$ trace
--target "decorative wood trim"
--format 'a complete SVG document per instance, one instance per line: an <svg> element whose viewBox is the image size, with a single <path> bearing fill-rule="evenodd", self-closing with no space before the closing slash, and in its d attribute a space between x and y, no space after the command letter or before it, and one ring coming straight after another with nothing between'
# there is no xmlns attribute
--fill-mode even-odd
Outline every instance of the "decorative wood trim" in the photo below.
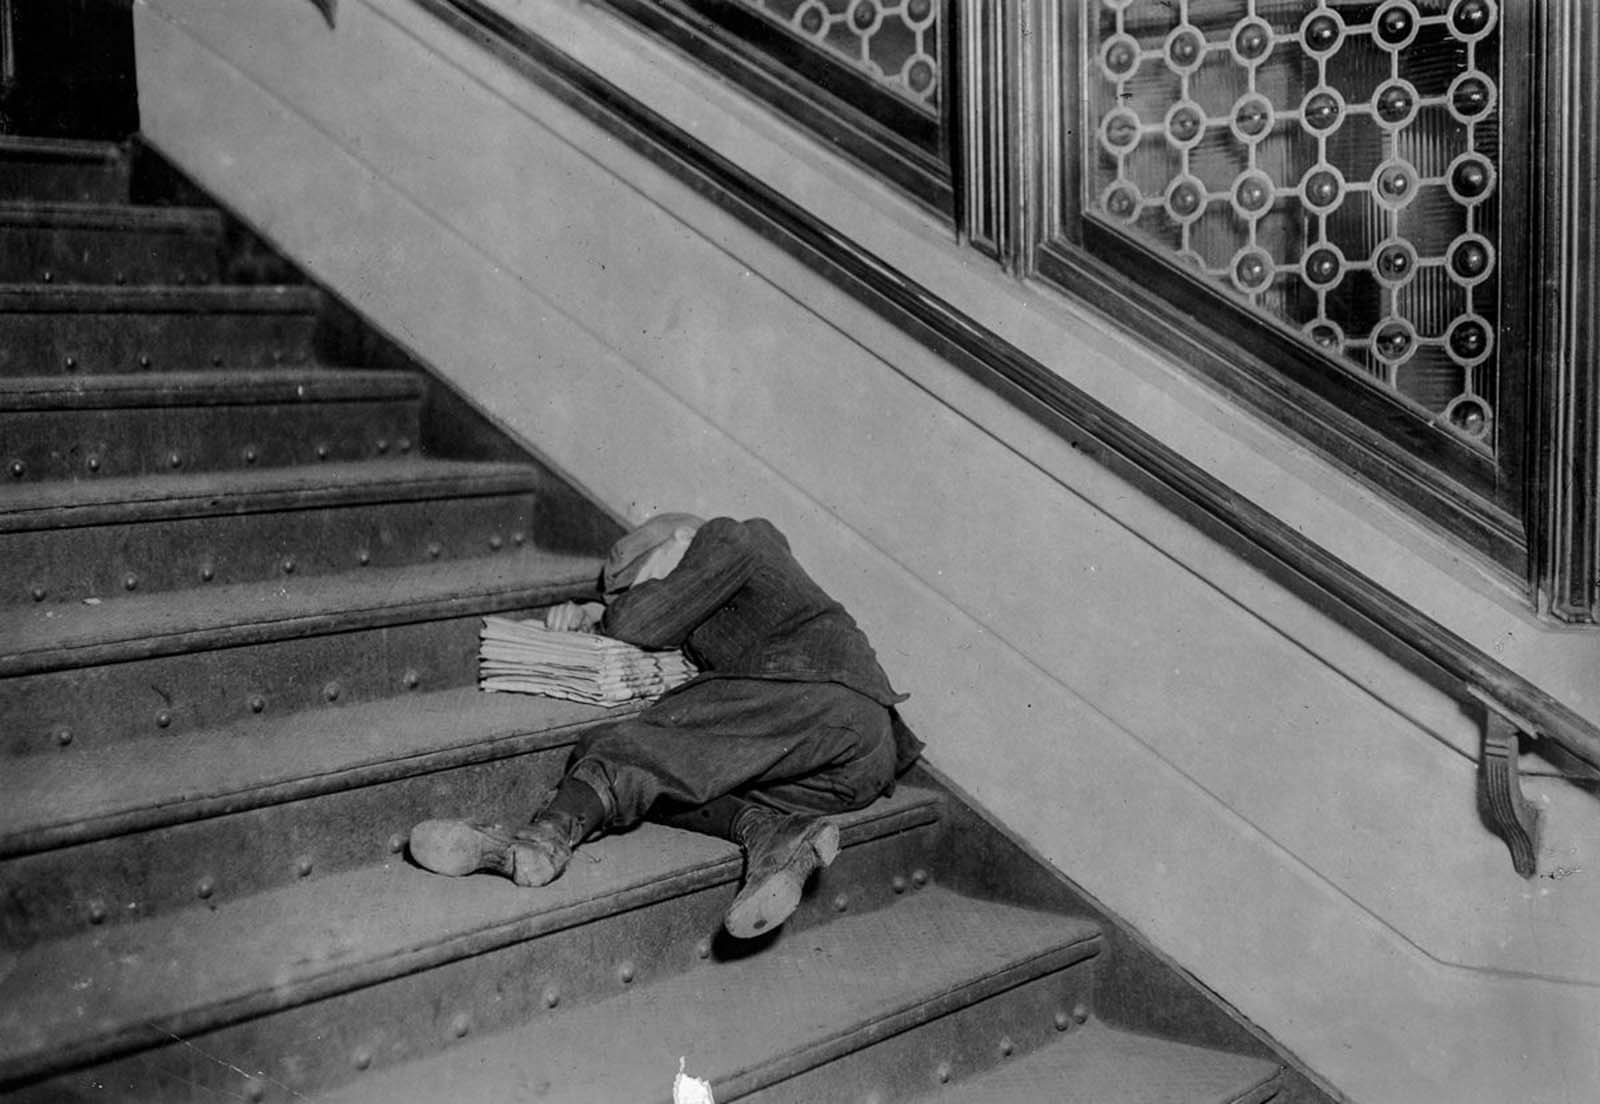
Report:
<svg viewBox="0 0 1600 1104"><path fill-rule="evenodd" d="M1554 0L1544 8L1546 17L1535 57L1545 94L1540 146L1543 169L1539 192L1546 200L1537 239L1541 242L1543 308L1535 344L1540 372L1537 395L1540 464L1537 472L1538 530L1541 605L1559 619L1576 622L1600 621L1600 224L1595 217L1600 208L1600 13L1589 0Z"/></svg>
<svg viewBox="0 0 1600 1104"><path fill-rule="evenodd" d="M1539 838L1542 821L1541 811L1528 801L1521 789L1518 761L1522 734L1534 734L1537 728L1524 718L1510 715L1491 699L1475 693L1484 706L1479 769L1479 785L1482 811L1490 827L1506 842L1516 873L1529 879L1536 873Z"/></svg>
<svg viewBox="0 0 1600 1104"><path fill-rule="evenodd" d="M957 217L951 140L959 93L951 50L946 49L942 117L935 118L894 100L892 95L797 43L780 57L752 46L747 38L759 31L776 46L786 45L782 32L766 26L755 15L728 3L711 4L708 0L600 0L606 6L692 56L809 129L947 219ZM945 2L944 41L953 41L954 3Z"/></svg>
<svg viewBox="0 0 1600 1104"><path fill-rule="evenodd" d="M1264 570L1325 612L1462 697L1495 701L1503 713L1525 719L1529 733L1553 741L1592 766L1600 767L1600 728L1523 677L1403 600L1072 384L744 170L522 26L513 23L478 0L412 0L530 80L816 271L977 381Z"/></svg>

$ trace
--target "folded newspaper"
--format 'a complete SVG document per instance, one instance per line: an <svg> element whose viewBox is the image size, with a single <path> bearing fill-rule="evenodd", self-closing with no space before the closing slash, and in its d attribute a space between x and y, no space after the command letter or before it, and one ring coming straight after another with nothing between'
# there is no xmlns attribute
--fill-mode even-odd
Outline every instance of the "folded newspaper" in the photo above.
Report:
<svg viewBox="0 0 1600 1104"><path fill-rule="evenodd" d="M627 643L593 633L549 630L539 621L486 616L480 633L479 684L483 691L534 693L598 705L614 705L637 699L654 699L693 677L698 672L679 650L648 651Z"/></svg>

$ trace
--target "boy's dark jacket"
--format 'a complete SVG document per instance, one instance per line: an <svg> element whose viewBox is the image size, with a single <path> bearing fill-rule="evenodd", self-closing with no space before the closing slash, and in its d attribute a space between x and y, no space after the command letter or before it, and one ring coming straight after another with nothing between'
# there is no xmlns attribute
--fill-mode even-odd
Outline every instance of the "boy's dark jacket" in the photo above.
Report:
<svg viewBox="0 0 1600 1104"><path fill-rule="evenodd" d="M681 647L702 672L696 681L724 677L839 683L889 707L895 736L900 770L918 758L922 745L900 719L894 706L906 698L893 690L869 642L852 617L811 579L792 556L787 540L770 522L759 518L741 522L725 517L710 520L699 528L679 564L665 578L634 585L611 600L600 627L605 634L647 648Z"/></svg>

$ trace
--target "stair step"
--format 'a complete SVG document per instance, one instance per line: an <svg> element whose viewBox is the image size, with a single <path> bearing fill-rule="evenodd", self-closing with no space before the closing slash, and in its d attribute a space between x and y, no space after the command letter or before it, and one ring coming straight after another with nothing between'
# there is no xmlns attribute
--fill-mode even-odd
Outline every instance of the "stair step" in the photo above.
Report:
<svg viewBox="0 0 1600 1104"><path fill-rule="evenodd" d="M0 375L34 375L47 372L124 373L151 369L189 371L208 367L256 368L307 363L313 359L313 340L321 296L316 289L297 285L192 287L41 287L11 284L0 286Z"/></svg>
<svg viewBox="0 0 1600 1104"><path fill-rule="evenodd" d="M585 1016L584 1006L620 989L647 993L670 985L673 973L712 960L715 924L732 896L742 865L736 847L722 841L655 825L587 843L561 880L539 890L523 889L495 876L442 879L398 859L237 900L207 903L132 924L103 927L22 951L0 982L0 1083L15 1090L20 1082L129 1055L125 1060L22 1089L16 1099L59 1099L92 1082L128 1099L204 1098L243 1087L234 1067L192 1068L191 1046L234 1062L252 1054L280 1059L272 1079L299 1094L350 1076L354 1051L370 1047L367 1065L430 1051L461 1034L510 1026L550 1006L560 1009L556 1021ZM820 926L817 910L747 962L763 962L789 938L813 961L809 933L844 925L871 934L870 916L906 913L890 927L927 937L981 934L977 947L961 956L1006 972L1063 954L1048 943L1068 943L1080 959L1097 947L1093 926L1060 918L1012 920L1013 931L994 931L997 918L1029 916L994 905L959 910L937 902L943 891L930 887L905 893L903 904ZM834 869L847 869L853 856L937 819L937 797L905 787L899 794L839 819L846 847ZM855 963L872 964L885 945L881 936L869 948L850 936L830 940ZM876 974L908 972L879 960ZM923 990L951 987L919 978ZM851 974L823 983L852 985ZM952 962L940 980L960 972Z"/></svg>
<svg viewBox="0 0 1600 1104"><path fill-rule="evenodd" d="M0 603L78 601L89 596L117 596L131 577L145 593L193 587L205 581L221 585L281 577L323 575L355 568L363 550L372 566L385 567L466 558L536 537L537 494L550 483L539 469L523 464L403 459L176 476L158 480L123 479L32 485L13 498L0 516L0 552L12 576Z"/></svg>
<svg viewBox="0 0 1600 1104"><path fill-rule="evenodd" d="M190 905L202 877L213 878L212 901L229 900L295 881L304 865L321 875L381 862L398 848L409 825L454 807L493 819L524 820L557 777L582 730L632 713L628 707L609 710L543 697L457 688L239 723L172 739L14 758L6 762L8 802L0 814L0 869L9 888L0 921L4 945L20 947L99 924L125 923Z"/></svg>
<svg viewBox="0 0 1600 1104"><path fill-rule="evenodd" d="M523 610L595 595L600 559L546 552L529 545L474 559L399 568L370 568L341 575L233 585L72 605L15 607L0 627L0 689L18 720L0 733L0 756L47 752L54 748L92 749L127 740L164 739L260 716L279 716L305 709L381 699L412 688L431 690L475 683L478 634L483 614Z"/></svg>
<svg viewBox="0 0 1600 1104"><path fill-rule="evenodd" d="M505 1101L534 1088L545 1102L668 1101L681 1056L694 1074L712 1082L717 1099L731 1101L763 1087L805 1076L887 1035L915 1029L976 1001L1088 962L1101 950L1098 929L1089 921L966 898L935 887L881 910L800 932L786 931L755 955L713 963L572 1013L549 1016L353 1082L319 1098L324 1104L403 1100ZM824 1094L803 1099L839 1099Z"/></svg>
<svg viewBox="0 0 1600 1104"><path fill-rule="evenodd" d="M1092 1021L1080 1029L1064 1034L1047 1046L1009 1060L980 1075L935 1092L909 1098L931 1104L983 1101L988 1104L1050 1100L1054 1104L1263 1104L1277 1095L1280 1067L1274 1062L1134 1034Z"/></svg>
<svg viewBox="0 0 1600 1104"><path fill-rule="evenodd" d="M37 200L115 203L127 200L129 188L129 162L124 148L114 143L0 135L0 200Z"/></svg>
<svg viewBox="0 0 1600 1104"><path fill-rule="evenodd" d="M418 446L423 379L411 372L321 368L281 369L0 378L0 458L6 480L17 487L58 480L93 480L135 476L169 477L188 473L407 456Z"/></svg>
<svg viewBox="0 0 1600 1104"><path fill-rule="evenodd" d="M108 285L205 285L217 282L223 225L220 213L213 209L131 205L129 204L0 203L0 282L13 283Z"/></svg>

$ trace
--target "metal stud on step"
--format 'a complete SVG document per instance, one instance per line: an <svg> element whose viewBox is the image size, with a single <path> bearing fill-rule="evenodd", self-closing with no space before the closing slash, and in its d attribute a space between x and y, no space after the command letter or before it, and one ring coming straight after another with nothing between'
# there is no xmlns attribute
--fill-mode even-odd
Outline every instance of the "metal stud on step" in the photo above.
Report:
<svg viewBox="0 0 1600 1104"><path fill-rule="evenodd" d="M78 368L78 363L75 357L71 355L67 355L64 359L64 365L67 371L74 371Z"/></svg>
<svg viewBox="0 0 1600 1104"><path fill-rule="evenodd" d="M26 472L26 465L20 460L15 460L10 466L10 472L14 478L22 478Z"/></svg>
<svg viewBox="0 0 1600 1104"><path fill-rule="evenodd" d="M281 563L281 568L284 574L293 574L296 568L295 560L291 557L284 557Z"/></svg>
<svg viewBox="0 0 1600 1104"><path fill-rule="evenodd" d="M921 888L927 885L929 879L927 871L923 869L918 869L913 871L912 878L913 883L916 887Z"/></svg>
<svg viewBox="0 0 1600 1104"><path fill-rule="evenodd" d="M360 549L357 554L357 561L362 566L368 566L370 563L370 552L365 549Z"/></svg>
<svg viewBox="0 0 1600 1104"><path fill-rule="evenodd" d="M42 278L43 282L48 284L53 282L54 278L54 273L50 270L44 270L42 273Z"/></svg>
<svg viewBox="0 0 1600 1104"><path fill-rule="evenodd" d="M456 1038L463 1038L470 1032L472 1024L470 1016L464 1012L460 1012L453 1017L450 1024L450 1034Z"/></svg>
<svg viewBox="0 0 1600 1104"><path fill-rule="evenodd" d="M908 887L907 879L901 875L895 875L891 881L891 888L895 894L903 894Z"/></svg>
<svg viewBox="0 0 1600 1104"><path fill-rule="evenodd" d="M101 900L96 899L89 902L88 909L88 918L91 924L98 925L104 923L108 915L106 907Z"/></svg>
<svg viewBox="0 0 1600 1104"><path fill-rule="evenodd" d="M1012 1039L1008 1036L1003 1036L999 1043L999 1052L1004 1057L1009 1057L1014 1053L1015 1045Z"/></svg>
<svg viewBox="0 0 1600 1104"><path fill-rule="evenodd" d="M172 720L172 716L169 710L162 709L156 715L155 721L158 727L164 729L170 727Z"/></svg>
<svg viewBox="0 0 1600 1104"><path fill-rule="evenodd" d="M1089 1015L1089 1011L1086 1005L1080 1002L1073 1007L1071 1014L1073 1021L1077 1024L1081 1025L1087 1022Z"/></svg>
<svg viewBox="0 0 1600 1104"><path fill-rule="evenodd" d="M542 1002L547 1009L554 1009L559 1005L561 997L560 990L553 984L545 987L542 993Z"/></svg>
<svg viewBox="0 0 1600 1104"><path fill-rule="evenodd" d="M138 580L136 575L130 573L125 576L123 583L124 589L131 591L135 590L138 585Z"/></svg>
<svg viewBox="0 0 1600 1104"><path fill-rule="evenodd" d="M326 460L329 455L329 447L324 443L319 443L316 447L316 454L319 460Z"/></svg>
<svg viewBox="0 0 1600 1104"><path fill-rule="evenodd" d="M169 454L168 460L169 466L175 469L181 467L183 461L180 453L174 451Z"/></svg>
<svg viewBox="0 0 1600 1104"><path fill-rule="evenodd" d="M253 446L246 446L242 453L242 457L247 464L254 464L257 460L258 456L257 449Z"/></svg>
<svg viewBox="0 0 1600 1104"><path fill-rule="evenodd" d="M212 897L215 891L216 885L215 880L211 875L206 875L199 880L196 886L196 892L198 897L202 899L208 899Z"/></svg>
<svg viewBox="0 0 1600 1104"><path fill-rule="evenodd" d="M389 442L385 439L381 438L376 441L376 449L379 454L386 454L389 448Z"/></svg>
<svg viewBox="0 0 1600 1104"><path fill-rule="evenodd" d="M625 985L631 984L635 978L636 974L636 969L634 965L631 961L625 961L618 965L617 976L620 982Z"/></svg>
<svg viewBox="0 0 1600 1104"><path fill-rule="evenodd" d="M366 1070L370 1068L373 1059L370 1051L364 1048L356 1050L352 1057L352 1065L359 1070Z"/></svg>
<svg viewBox="0 0 1600 1104"><path fill-rule="evenodd" d="M940 1083L948 1083L952 1076L953 1071L949 1062L940 1062L936 1068L935 1073L937 1078Z"/></svg>
<svg viewBox="0 0 1600 1104"><path fill-rule="evenodd" d="M266 704L264 697L260 695L253 695L249 701L249 706L252 712L258 714L264 711Z"/></svg>
<svg viewBox="0 0 1600 1104"><path fill-rule="evenodd" d="M307 877L312 873L314 867L313 862L310 856L301 856L296 860L295 867L297 875L302 878Z"/></svg>
<svg viewBox="0 0 1600 1104"><path fill-rule="evenodd" d="M703 938L699 940L696 946L696 951L697 957L703 960L710 957L712 948L710 939Z"/></svg>
<svg viewBox="0 0 1600 1104"><path fill-rule="evenodd" d="M397 442L398 449L403 453L409 452L412 446L410 439L406 437L400 437Z"/></svg>
<svg viewBox="0 0 1600 1104"><path fill-rule="evenodd" d="M323 693L326 700L331 703L337 701L341 695L342 691L342 685L336 680L327 683L324 688Z"/></svg>
<svg viewBox="0 0 1600 1104"><path fill-rule="evenodd" d="M833 901L833 907L835 911L842 913L848 910L849 904L849 900L847 895L841 893L836 896Z"/></svg>
<svg viewBox="0 0 1600 1104"><path fill-rule="evenodd" d="M489 545L492 550L498 551L503 545L503 539L497 534L490 536Z"/></svg>
<svg viewBox="0 0 1600 1104"><path fill-rule="evenodd" d="M407 669L402 676L402 683L405 688L409 690L413 690L417 688L420 682L420 677L418 672L414 669Z"/></svg>
<svg viewBox="0 0 1600 1104"><path fill-rule="evenodd" d="M399 833L395 833L390 835L387 841L388 850L392 853L398 854L404 850L406 840L404 836Z"/></svg>
<svg viewBox="0 0 1600 1104"><path fill-rule="evenodd" d="M138 358L138 363L141 368L149 369L152 365L152 359L148 353L141 353Z"/></svg>
<svg viewBox="0 0 1600 1104"><path fill-rule="evenodd" d="M47 595L46 587L35 583L29 590L34 601L39 602L44 600Z"/></svg>
<svg viewBox="0 0 1600 1104"><path fill-rule="evenodd" d="M200 566L199 574L202 581L207 582L213 581L215 577L215 570L213 565L209 563L205 563Z"/></svg>
<svg viewBox="0 0 1600 1104"><path fill-rule="evenodd" d="M441 554L442 550L440 545L436 542L430 542L427 546L426 552L430 558L437 559Z"/></svg>
<svg viewBox="0 0 1600 1104"><path fill-rule="evenodd" d="M212 354L211 362L214 367L220 367L223 362L223 357L219 354Z"/></svg>
<svg viewBox="0 0 1600 1104"><path fill-rule="evenodd" d="M70 729L63 727L55 729L53 735L56 743L60 746L64 747L70 745L73 739L73 735Z"/></svg>
<svg viewBox="0 0 1600 1104"><path fill-rule="evenodd" d="M101 458L96 454L92 454L87 457L86 464L89 471L94 472L99 472L101 465Z"/></svg>
<svg viewBox="0 0 1600 1104"><path fill-rule="evenodd" d="M1062 1009L1056 1011L1053 1017L1053 1022L1057 1031L1067 1031L1072 1025L1072 1019L1066 1010Z"/></svg>

